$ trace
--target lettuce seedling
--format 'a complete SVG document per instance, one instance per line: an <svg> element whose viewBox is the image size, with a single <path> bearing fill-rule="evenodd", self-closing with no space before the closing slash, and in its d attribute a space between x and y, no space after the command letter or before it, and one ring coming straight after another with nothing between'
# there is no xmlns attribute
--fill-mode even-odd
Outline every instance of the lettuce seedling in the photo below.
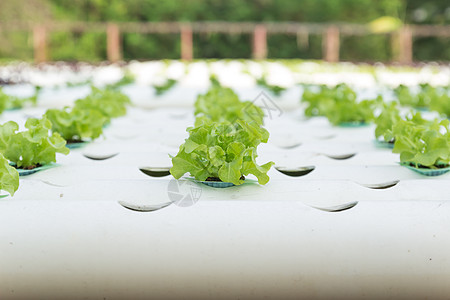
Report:
<svg viewBox="0 0 450 300"><path fill-rule="evenodd" d="M330 122L334 125L339 125L345 123L349 123L362 124L367 123L373 120L374 116L373 111L377 104L381 100L364 100L359 102L347 100L343 101L336 101L326 112L326 116Z"/></svg>
<svg viewBox="0 0 450 300"><path fill-rule="evenodd" d="M117 91L109 89L99 89L93 86L90 94L86 98L75 100L75 109L82 111L87 110L96 110L100 112L107 118L109 123L111 118L119 117L125 115L127 111L127 105L131 103L130 99L125 95Z"/></svg>
<svg viewBox="0 0 450 300"><path fill-rule="evenodd" d="M400 160L402 164L410 165L416 167L429 168L434 169L448 166L450 161L450 133L449 126L450 122L446 119L439 122L437 119L429 124L419 125L410 120L401 120L396 123L393 128L393 133L395 137L395 142L393 152L400 154Z"/></svg>
<svg viewBox="0 0 450 300"><path fill-rule="evenodd" d="M213 85L207 92L206 94L202 94L198 96L194 106L196 119L195 125L197 126L207 121L220 122L225 121L233 123L237 120L243 120L249 122L255 122L260 125L263 125L264 119L264 113L261 108L248 101L240 101L239 97L232 89L220 86L221 85Z"/></svg>
<svg viewBox="0 0 450 300"><path fill-rule="evenodd" d="M436 111L440 114L449 119L450 115L450 99L449 90L448 90L441 88L436 88L435 90L435 94L431 101L430 108L432 110Z"/></svg>
<svg viewBox="0 0 450 300"><path fill-rule="evenodd" d="M168 91L176 85L177 81L178 80L172 79L167 79L165 82L159 85L153 85L154 91L155 89L155 94L159 96L162 95Z"/></svg>
<svg viewBox="0 0 450 300"><path fill-rule="evenodd" d="M257 85L263 87L268 90L276 96L280 96L282 92L283 92L287 89L286 88L276 85L272 85L268 83L267 84L266 78L264 75L257 80Z"/></svg>
<svg viewBox="0 0 450 300"><path fill-rule="evenodd" d="M103 132L104 125L108 122L108 118L98 110L92 109L82 109L78 106L71 109L67 107L61 110L55 109L50 109L46 111L45 115L52 124L52 131L58 133L66 140L71 143L81 142L85 140L93 140L99 137Z"/></svg>
<svg viewBox="0 0 450 300"><path fill-rule="evenodd" d="M409 87L403 85L399 85L394 91L395 94L400 104L404 106L408 106L419 109L425 109L430 108L430 106L434 105L439 102L439 97L440 99L441 94L438 89L428 84L422 84L419 86L419 90L416 94L412 93Z"/></svg>
<svg viewBox="0 0 450 300"><path fill-rule="evenodd" d="M377 104L382 101L380 96L375 100L370 100L356 101L356 93L349 87L345 84L340 84L332 88L322 85L319 87L319 91L315 92L310 89L305 89L301 101L307 103L305 111L305 116L326 116L333 125L339 125L345 123L358 123L356 124L366 123L373 120L373 111Z"/></svg>
<svg viewBox="0 0 450 300"><path fill-rule="evenodd" d="M209 80L211 84L211 86L216 87L221 87L221 84L218 78L215 74L211 74L209 78Z"/></svg>
<svg viewBox="0 0 450 300"><path fill-rule="evenodd" d="M128 85L129 85L135 82L135 77L132 73L128 72L125 72L124 76L121 79L114 83L106 85L105 88L107 89L114 90L118 90L122 87Z"/></svg>
<svg viewBox="0 0 450 300"><path fill-rule="evenodd" d="M200 181L211 180L220 180L224 182L230 182L236 185L241 185L244 181L244 176L251 174L256 176L260 184L266 184L269 180L267 173L274 163L270 162L263 165L256 164L257 151L257 147L261 142L266 143L270 134L255 122L246 122L242 120L237 120L234 124L226 121L218 123L214 122L204 123L202 125L192 128L188 128L189 136L181 146L177 155L172 158L173 167L169 170L176 180L188 173L196 179Z"/></svg>
<svg viewBox="0 0 450 300"><path fill-rule="evenodd" d="M11 120L0 126L0 153L15 166L18 168L31 169L41 165L45 165L56 161L56 153L68 154L69 150L66 146L66 141L57 133L49 134L52 124L45 116L42 119L30 118L26 121L25 126L28 130L27 131L17 132L19 128L18 124Z"/></svg>
<svg viewBox="0 0 450 300"><path fill-rule="evenodd" d="M2 110L8 109L8 110L12 109L16 109L24 107L27 103L29 103L33 105L36 105L39 92L41 88L39 86L35 86L35 91L33 95L29 97L23 97L25 98L9 95L4 93L1 87L0 90L0 113L4 111Z"/></svg>
<svg viewBox="0 0 450 300"><path fill-rule="evenodd" d="M336 102L352 102L356 101L356 93L349 87L345 84L339 84L332 88L327 87L329 86L323 85L306 88L303 93L301 101L307 104L305 111L305 115L310 117L315 116L326 116L328 112L332 111L333 107ZM316 88L320 89L317 92L312 90Z"/></svg>

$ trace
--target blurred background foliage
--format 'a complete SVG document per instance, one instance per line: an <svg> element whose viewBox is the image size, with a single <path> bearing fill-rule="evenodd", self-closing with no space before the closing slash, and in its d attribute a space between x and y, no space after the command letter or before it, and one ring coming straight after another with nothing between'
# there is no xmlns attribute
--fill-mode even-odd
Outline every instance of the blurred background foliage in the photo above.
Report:
<svg viewBox="0 0 450 300"><path fill-rule="evenodd" d="M14 1L0 1L0 21L5 22L25 21L42 22L54 20L85 21L249 21L260 22L264 21L325 22L344 22L365 24L382 16L389 16L397 18L408 24L448 24L450 20L450 2L446 0L318 0L191 0L70 0L16 0ZM52 60L78 61L101 61L106 59L106 35L101 33L72 33L54 32L48 38L50 47L49 56ZM178 59L180 55L179 36L174 34L148 35L138 34L122 34L123 59ZM194 58L251 58L251 38L249 34L236 35L214 34L194 34ZM388 61L392 58L391 41L388 35L373 35L365 37L341 37L341 59L348 61ZM290 36L278 34L268 36L268 58L291 58L320 59L322 55L321 37L313 35L305 36ZM31 60L33 56L31 32L0 32L0 59L12 59ZM414 60L425 60L450 61L450 39L436 38L414 39Z"/></svg>

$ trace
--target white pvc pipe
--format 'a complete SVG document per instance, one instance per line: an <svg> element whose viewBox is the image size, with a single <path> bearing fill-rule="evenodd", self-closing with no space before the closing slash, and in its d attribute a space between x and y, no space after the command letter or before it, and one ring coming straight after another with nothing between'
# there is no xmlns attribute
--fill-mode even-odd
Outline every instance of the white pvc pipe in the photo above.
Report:
<svg viewBox="0 0 450 300"><path fill-rule="evenodd" d="M310 208L297 201L278 201L201 201L188 208L181 208L173 205L155 212L140 213L127 210L115 202L99 201L0 201L0 294L2 299L141 299L239 299L340 298L344 299L379 298L409 299L416 298L444 298L450 294L450 262L448 255L450 248L450 204L444 201L392 202L361 201L355 208L339 213L328 213Z"/></svg>

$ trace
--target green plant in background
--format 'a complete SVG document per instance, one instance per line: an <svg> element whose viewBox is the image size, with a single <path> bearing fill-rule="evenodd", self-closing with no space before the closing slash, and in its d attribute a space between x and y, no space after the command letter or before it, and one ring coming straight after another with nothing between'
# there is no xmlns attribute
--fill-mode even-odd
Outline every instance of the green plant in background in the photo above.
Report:
<svg viewBox="0 0 450 300"><path fill-rule="evenodd" d="M437 120L425 125L419 125L413 121L409 120L401 120L396 123L393 128L393 133L395 137L395 142L393 152L400 154L400 160L402 164L413 166L417 168L426 168L435 169L449 166L450 159L450 137L449 120L446 119L441 121Z"/></svg>
<svg viewBox="0 0 450 300"><path fill-rule="evenodd" d="M10 104L10 96L4 93L0 87L0 115Z"/></svg>
<svg viewBox="0 0 450 300"><path fill-rule="evenodd" d="M14 194L17 190L19 186L19 174L17 170L9 164L8 160L0 153L0 190L3 190L7 192L12 196L14 196Z"/></svg>
<svg viewBox="0 0 450 300"><path fill-rule="evenodd" d="M69 150L66 146L66 141L57 133L49 134L52 124L45 116L41 119L31 118L26 121L25 126L28 130L27 131L17 132L19 128L18 124L12 121L7 122L0 126L0 153L17 168L30 169L56 161L56 153L68 154Z"/></svg>
<svg viewBox="0 0 450 300"><path fill-rule="evenodd" d="M193 0L183 7L178 0L167 0L163 2L155 0L137 0L131 1L113 0L77 1L55 0L33 1L0 1L0 19L5 22L34 22L38 23L58 21L115 22L139 21L146 22L166 21L171 22L208 21L221 20L246 22L251 21L325 23L336 21L363 24L379 19L393 18L401 20L406 24L446 24L449 20L447 11L448 3L442 0L421 1L417 0L393 0L389 1L351 0L342 1L330 0L303 0L300 10L297 1L282 0L248 1L213 1ZM49 36L50 52L51 58L55 60L68 60L101 61L106 59L106 37L105 33L53 32ZM151 34L123 33L123 55L126 60L145 59L180 58L179 36L171 34ZM212 34L194 33L194 57L215 58L250 58L252 39L250 34ZM270 34L268 38L268 58L296 58L321 59L322 39L320 35L298 35ZM380 59L389 61L393 58L388 34L380 34L363 37L341 37L341 53L344 60L353 60L375 61ZM32 60L33 54L30 32L18 31L8 32L4 30L0 35L2 42L0 46L0 57ZM417 37L414 41L414 60L449 61L450 53L447 40L440 38ZM394 27L384 21L380 29L379 20L371 30L382 33Z"/></svg>
<svg viewBox="0 0 450 300"><path fill-rule="evenodd" d="M430 92L433 92L433 89L428 85L420 85L420 90L417 94L412 93L410 88L404 85L400 85L393 90L400 104L404 106L408 106L419 109L428 109L432 101L432 97L435 95L430 95Z"/></svg>
<svg viewBox="0 0 450 300"><path fill-rule="evenodd" d="M80 81L70 81L66 82L66 86L69 87L76 87L88 85L92 85L92 78L90 78Z"/></svg>
<svg viewBox="0 0 450 300"><path fill-rule="evenodd" d="M75 143L87 140L93 140L97 138L102 134L104 125L108 125L112 118L119 117L125 115L127 110L127 105L132 102L127 96L113 89L99 89L92 86L92 92L84 98L76 100L73 109L66 107L62 110L54 109L50 109L44 114L52 122L52 131L57 132L70 143Z"/></svg>
<svg viewBox="0 0 450 300"><path fill-rule="evenodd" d="M85 140L93 140L99 137L103 132L103 126L110 120L97 109L80 109L80 107L75 107L71 109L67 107L61 110L57 109L50 109L46 111L45 116L51 121L52 127L52 131L58 133L70 143L74 143L81 142Z"/></svg>
<svg viewBox="0 0 450 300"><path fill-rule="evenodd" d="M332 88L323 85L319 86L319 91L314 91L310 88L305 89L301 101L307 103L305 111L305 116L326 116L333 125L355 125L364 124L372 121L374 117L373 112L377 105L383 101L380 95L377 99L358 101L356 99L356 92L345 84L340 84Z"/></svg>
<svg viewBox="0 0 450 300"><path fill-rule="evenodd" d="M91 88L92 90L90 94L83 99L79 99L75 101L75 108L80 111L85 110L97 110L103 114L107 118L109 123L111 118L119 117L125 115L127 111L127 105L131 103L130 99L125 95L117 91L109 89L100 89L93 86Z"/></svg>
<svg viewBox="0 0 450 300"><path fill-rule="evenodd" d="M406 86L401 84L396 88L394 89L394 93L397 99L401 105L406 106L416 107L417 105L417 100L412 97L409 87Z"/></svg>
<svg viewBox="0 0 450 300"><path fill-rule="evenodd" d="M212 74L211 74L209 78L210 82L213 87L221 87L221 84L217 76L218 75Z"/></svg>
<svg viewBox="0 0 450 300"><path fill-rule="evenodd" d="M168 91L172 88L177 84L177 80L173 79L167 79L165 82L159 85L156 84L152 86L154 88L155 92L155 94L159 96L162 95Z"/></svg>
<svg viewBox="0 0 450 300"><path fill-rule="evenodd" d="M55 61L84 61L93 62L104 61L106 58L106 34L102 32L63 32L52 32L49 35L49 41L52 51L49 52L51 59Z"/></svg>
<svg viewBox="0 0 450 300"><path fill-rule="evenodd" d="M384 142L391 143L395 142L394 136L392 130L393 126L401 119L400 113L397 102L392 102L386 103L386 102L382 104L382 109L380 114L376 117L374 122L376 126L375 131L375 136L378 140L381 136Z"/></svg>
<svg viewBox="0 0 450 300"><path fill-rule="evenodd" d="M305 115L310 117L315 116L326 116L328 110L332 109L335 102L356 101L356 93L349 87L345 84L340 84L331 88L325 85L316 86L312 86L306 87L302 95L301 102L306 103Z"/></svg>
<svg viewBox="0 0 450 300"><path fill-rule="evenodd" d="M258 85L268 90L277 97L281 95L281 93L285 91L286 89L286 88L276 85L272 85L268 83L267 83L265 74L257 80L257 85Z"/></svg>
<svg viewBox="0 0 450 300"><path fill-rule="evenodd" d="M353 101L343 101L335 102L333 106L331 106L329 110L327 110L326 116L330 122L334 125L352 125L367 124L373 120L373 111L375 107L379 101L375 100L364 100L359 102Z"/></svg>
<svg viewBox="0 0 450 300"><path fill-rule="evenodd" d="M252 174L256 176L260 184L266 184L269 180L267 173L270 168L274 163L270 162L263 165L258 165L256 161L257 155L257 147L261 142L266 143L269 136L268 132L255 123L248 123L242 120L238 120L234 123L226 122L209 122L193 128L188 128L189 136L181 146L177 155L171 158L173 166L170 170L171 174L177 179L188 173L196 179L200 181L211 180L219 180L223 182L230 182L238 186L243 183L246 175Z"/></svg>
<svg viewBox="0 0 450 300"><path fill-rule="evenodd" d="M434 110L446 116L450 115L450 100L449 93L447 89L443 87L434 87L429 84L420 84L416 93L412 92L410 87L402 85L393 90L398 99L401 105L410 106L419 109L429 109Z"/></svg>
<svg viewBox="0 0 450 300"><path fill-rule="evenodd" d="M38 96L41 89L41 87L39 86L35 86L35 91L33 95L29 97L20 97L9 95L3 92L2 88L0 86L0 113L4 111L5 109L8 110L16 109L24 107L28 102L32 105L36 105Z"/></svg>
<svg viewBox="0 0 450 300"><path fill-rule="evenodd" d="M435 111L447 118L449 118L450 116L450 101L449 90L444 88L435 88L435 92L433 93L433 97L430 105L430 109Z"/></svg>
<svg viewBox="0 0 450 300"><path fill-rule="evenodd" d="M207 92L206 94L202 94L198 96L194 106L196 119L195 126L199 125L205 121L221 122L224 121L233 122L237 120L242 120L248 122L255 122L262 127L264 120L264 113L261 108L260 108L249 101L240 101L238 96L232 89L223 87L218 85L213 85Z"/></svg>
<svg viewBox="0 0 450 300"><path fill-rule="evenodd" d="M106 85L106 89L114 90L118 90L124 86L129 85L135 82L135 76L130 72L125 72L124 76L121 79L114 83Z"/></svg>

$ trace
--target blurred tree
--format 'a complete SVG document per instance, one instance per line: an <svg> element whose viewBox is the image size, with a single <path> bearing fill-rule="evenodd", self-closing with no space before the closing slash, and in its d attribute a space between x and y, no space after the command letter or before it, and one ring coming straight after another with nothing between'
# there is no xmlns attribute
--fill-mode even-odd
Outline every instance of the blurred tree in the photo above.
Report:
<svg viewBox="0 0 450 300"><path fill-rule="evenodd" d="M51 7L47 0L16 0L12 1L0 1L0 21L5 23L26 21L29 22L40 22L52 18ZM32 41L32 35L28 32L9 32L0 30L0 38L2 42L0 44L0 58L12 58L24 60L29 60L33 58Z"/></svg>
<svg viewBox="0 0 450 300"><path fill-rule="evenodd" d="M364 24L383 16L398 18L406 23L421 24L448 24L450 19L450 2L446 0L378 0L303 0L299 1L285 0L160 0L30 0L0 1L0 17L2 21L19 20L31 20L40 21L49 19L95 21L218 21L293 22L351 22ZM50 38L52 47L50 54L53 59L105 60L104 34L53 33ZM135 59L178 58L180 53L179 46L179 35L149 35L123 34L124 58ZM251 35L235 35L213 34L209 35L194 34L194 57L217 58L236 57L249 58L251 54ZM348 60L387 60L391 57L390 40L381 34L360 38L346 37L342 39L341 48L342 58ZM307 45L301 46L296 36L268 35L269 58L321 58L321 36L309 36ZM414 54L416 59L431 59L450 60L448 39L421 39L414 42ZM27 33L15 34L6 38L0 48L0 57L31 57L30 37Z"/></svg>

